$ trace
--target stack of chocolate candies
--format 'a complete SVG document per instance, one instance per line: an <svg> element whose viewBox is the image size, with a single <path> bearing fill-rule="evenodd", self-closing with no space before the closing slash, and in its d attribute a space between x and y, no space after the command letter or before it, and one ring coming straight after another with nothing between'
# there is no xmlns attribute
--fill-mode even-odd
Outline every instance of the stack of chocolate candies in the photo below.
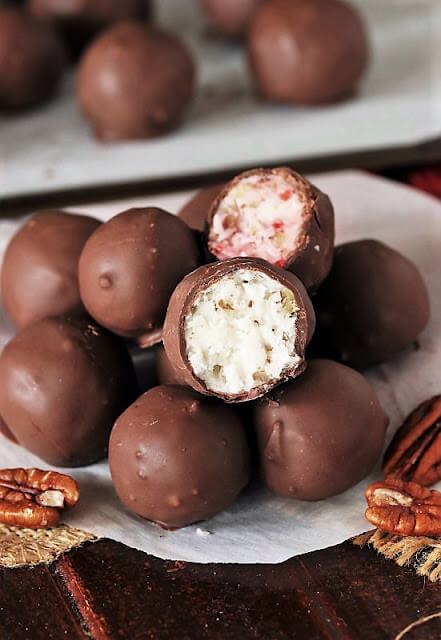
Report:
<svg viewBox="0 0 441 640"><path fill-rule="evenodd" d="M250 478L250 442L257 441L257 465L265 482L276 494L302 500L320 500L345 490L367 476L380 455L388 420L367 380L349 364L360 369L389 357L412 344L427 322L429 310L426 288L416 268L404 256L374 240L361 240L334 248L334 212L329 198L290 168L246 171L227 184L201 193L182 210L182 220L158 208L129 209L103 224L75 214L37 214L13 238L7 250L2 271L3 300L11 318L20 329L0 358L0 409L4 434L54 465L84 465L105 456L109 441L109 462L115 488L123 503L133 512L166 528L177 528L208 518L231 505ZM139 395L126 341L137 342L143 349L156 345L159 385ZM334 356L335 360L305 357L315 327L314 355Z"/></svg>

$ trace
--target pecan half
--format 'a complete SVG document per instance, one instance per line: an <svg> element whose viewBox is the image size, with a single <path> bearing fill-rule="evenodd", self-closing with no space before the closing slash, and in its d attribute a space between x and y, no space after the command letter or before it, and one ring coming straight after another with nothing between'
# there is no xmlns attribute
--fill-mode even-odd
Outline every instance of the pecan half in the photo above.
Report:
<svg viewBox="0 0 441 640"><path fill-rule="evenodd" d="M403 481L396 478L389 477L383 482L371 484L365 491L368 507L364 515L369 521L380 529L389 533L402 536L441 536L441 492L428 489L416 483Z"/></svg>
<svg viewBox="0 0 441 640"><path fill-rule="evenodd" d="M53 526L58 522L63 508L75 505L79 498L79 489L77 483L69 476L51 471L44 471L34 468L28 469L14 468L0 470L0 522L16 526L34 528L45 528Z"/></svg>
<svg viewBox="0 0 441 640"><path fill-rule="evenodd" d="M417 482L421 485L429 486L441 479L441 396L436 396L419 405L408 417L396 433L386 452L383 463L384 477L391 476L407 481Z"/></svg>

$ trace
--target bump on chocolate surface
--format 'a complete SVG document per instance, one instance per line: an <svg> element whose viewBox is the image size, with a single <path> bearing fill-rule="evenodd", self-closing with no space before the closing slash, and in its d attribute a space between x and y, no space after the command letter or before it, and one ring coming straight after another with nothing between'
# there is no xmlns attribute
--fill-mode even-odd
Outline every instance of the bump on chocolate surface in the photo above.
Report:
<svg viewBox="0 0 441 640"><path fill-rule="evenodd" d="M235 258L205 265L192 272L179 283L170 300L164 324L163 335L163 341L167 356L178 378L201 394L217 395L227 402L238 402L252 400L261 396L278 384L290 377L294 377L302 372L305 366L303 358L306 346L311 339L315 326L315 316L311 301L303 285L295 275L257 258ZM184 329L185 318L190 309L195 296L200 292L225 276L239 269L248 269L258 271L276 280L291 291L299 308L297 323L296 342L296 351L301 359L295 370L287 371L284 377L255 387L249 392L233 396L226 394L215 394L207 389L203 381L196 377L192 369L187 356Z"/></svg>
<svg viewBox="0 0 441 640"><path fill-rule="evenodd" d="M78 261L85 242L101 223L94 218L62 211L39 212L23 225L12 238L5 252L1 274L2 297L7 313L17 328L21 328L31 323L49 316L78 312L84 310L80 297L78 281Z"/></svg>
<svg viewBox="0 0 441 640"><path fill-rule="evenodd" d="M163 134L178 124L193 95L195 76L194 66L190 53L177 37L164 31L147 27L134 22L124 22L105 30L93 42L82 57L78 70L76 88L78 101L85 117L89 120L97 137L104 140L147 138Z"/></svg>
<svg viewBox="0 0 441 640"><path fill-rule="evenodd" d="M138 340L141 346L150 346L160 341L163 321L170 296L174 288L183 277L199 265L199 250L192 231L178 218L161 209L150 207L130 209L119 214L103 225L89 238L82 252L79 263L79 279L81 295L84 305L97 322L121 336Z"/></svg>
<svg viewBox="0 0 441 640"><path fill-rule="evenodd" d="M416 266L404 256L390 247L376 240L365 239L340 245L335 249L333 266L329 276L317 295L316 308L320 341L342 361L358 368L363 368L390 358L412 344L427 324L430 311L429 297L424 281Z"/></svg>
<svg viewBox="0 0 441 640"><path fill-rule="evenodd" d="M106 456L109 434L114 421L132 400L136 392L133 369L124 345L116 338L85 317L59 317L45 319L21 330L5 347L0 358L0 413L8 429L20 444L50 464L61 466L80 466L92 463Z"/></svg>
<svg viewBox="0 0 441 640"><path fill-rule="evenodd" d="M271 0L264 4L255 17L248 34L248 52L250 65L260 92L267 99L298 104L311 104L329 102L343 98L353 92L368 63L369 51L366 33L361 20L355 9L340 0Z"/></svg>
<svg viewBox="0 0 441 640"><path fill-rule="evenodd" d="M0 109L11 110L33 107L48 100L55 92L64 69L66 56L63 43L56 33L48 25L42 24L21 12L0 7Z"/></svg>
<svg viewBox="0 0 441 640"><path fill-rule="evenodd" d="M259 442L261 466L264 479L269 488L279 495L304 500L320 500L337 494L351 487L361 480L371 471L381 454L388 418L379 403L374 390L366 379L356 371L334 361L317 359L309 361L307 370L298 378L279 387L253 405L255 425Z"/></svg>
<svg viewBox="0 0 441 640"><path fill-rule="evenodd" d="M112 431L109 447L109 464L115 489L122 501L128 509L167 528L179 528L210 517L230 506L247 483L249 476L249 453L243 428L234 411L216 399L203 397L186 387L161 385L152 389L136 400L118 419Z"/></svg>

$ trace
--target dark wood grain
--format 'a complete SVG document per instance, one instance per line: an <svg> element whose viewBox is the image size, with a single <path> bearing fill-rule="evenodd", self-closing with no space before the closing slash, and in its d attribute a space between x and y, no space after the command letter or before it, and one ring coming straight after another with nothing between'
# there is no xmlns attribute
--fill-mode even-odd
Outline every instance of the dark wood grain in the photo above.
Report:
<svg viewBox="0 0 441 640"><path fill-rule="evenodd" d="M44 565L40 565L34 568L0 569L0 640L58 640L62 638L66 640L84 640L89 637L83 632L79 619L75 614L66 596L64 589L60 589L59 583L52 574L49 568Z"/></svg>
<svg viewBox="0 0 441 640"><path fill-rule="evenodd" d="M293 558L279 565L202 565L161 560L109 540L103 540L65 554L48 568L12 570L4 569L0 572L1 639L39 639L83 638L81 628L97 640L215 639L247 639L364 640L393 639L408 626L441 610L441 585L426 582L409 569L401 568L366 548L362 549L347 543L325 550ZM405 640L438 640L441 636L441 617L426 621L404 635ZM26 601L24 617L20 613Z"/></svg>

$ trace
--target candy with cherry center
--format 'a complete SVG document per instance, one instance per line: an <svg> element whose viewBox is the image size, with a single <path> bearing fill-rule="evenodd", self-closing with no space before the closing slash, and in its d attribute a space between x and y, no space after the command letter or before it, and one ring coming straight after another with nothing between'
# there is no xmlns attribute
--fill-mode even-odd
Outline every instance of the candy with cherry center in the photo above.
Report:
<svg viewBox="0 0 441 640"><path fill-rule="evenodd" d="M304 500L321 500L339 493L355 485L372 470L382 451L388 419L378 400L375 392L367 380L358 372L344 365L328 360L310 360L306 371L297 379L284 384L253 404L254 421L259 443L261 467L265 483L278 495Z"/></svg>
<svg viewBox="0 0 441 640"><path fill-rule="evenodd" d="M315 320L312 304L300 280L293 274L256 258L234 258L200 267L181 281L171 297L164 324L163 339L167 356L179 379L201 393L214 395L228 402L241 402L259 397L278 384L301 373L305 367L304 352L314 330Z"/></svg>
<svg viewBox="0 0 441 640"><path fill-rule="evenodd" d="M45 211L36 214L20 228L12 238L5 252L1 274L2 298L7 312L16 327L22 327L49 316L82 311L84 307L81 301L78 282L78 261L85 242L101 223L93 217L61 211Z"/></svg>
<svg viewBox="0 0 441 640"><path fill-rule="evenodd" d="M260 257L277 266L290 270L298 276L308 290L314 291L326 277L331 267L334 241L334 211L329 198L302 176L287 167L280 167L271 169L255 169L241 173L225 186L210 208L206 226L206 238L209 251L221 260L237 256Z"/></svg>
<svg viewBox="0 0 441 640"><path fill-rule="evenodd" d="M82 57L77 74L76 92L80 107L86 119L90 122L96 137L107 140L148 138L166 133L178 124L193 96L195 75L193 59L183 43L174 35L161 30L147 27L135 22L124 22L105 30L91 44Z"/></svg>
<svg viewBox="0 0 441 640"><path fill-rule="evenodd" d="M42 24L33 18L15 10L0 8L0 108L9 110L29 108L40 104L48 100L55 92L65 66L65 52L63 43L56 32L51 29L49 25Z"/></svg>
<svg viewBox="0 0 441 640"><path fill-rule="evenodd" d="M129 510L166 528L179 528L211 517L230 506L249 480L249 452L243 428L234 410L216 399L204 397L185 387L161 385L150 390L140 397L118 418L112 431L109 446L109 463L114 487L121 500Z"/></svg>
<svg viewBox="0 0 441 640"><path fill-rule="evenodd" d="M407 258L399 252L377 240L366 239L340 245L335 249L333 265L329 276L318 293L315 306L317 314L319 342L339 359L357 368L362 368L389 359L414 343L428 322L430 310L428 291L421 275L416 266Z"/></svg>
<svg viewBox="0 0 441 640"><path fill-rule="evenodd" d="M260 93L269 100L287 102L295 104L313 104L335 101L348 96L355 90L367 65L369 54L367 35L360 17L356 10L341 0L269 0L258 11L248 32L248 53L250 66Z"/></svg>
<svg viewBox="0 0 441 640"><path fill-rule="evenodd" d="M86 308L98 323L121 336L136 339L141 346L149 346L160 341L163 321L170 296L174 288L183 277L198 266L200 258L197 243L193 233L180 219L161 209L152 207L130 209L118 215L99 227L84 246L79 263L79 280L81 297Z"/></svg>
<svg viewBox="0 0 441 640"><path fill-rule="evenodd" d="M80 466L92 463L105 457L111 428L115 420L130 403L136 394L136 384L132 365L126 349L120 340L98 326L89 319L83 316L75 318L59 317L46 318L23 329L6 345L0 357L0 414L9 432L20 444L47 462L57 466Z"/></svg>

